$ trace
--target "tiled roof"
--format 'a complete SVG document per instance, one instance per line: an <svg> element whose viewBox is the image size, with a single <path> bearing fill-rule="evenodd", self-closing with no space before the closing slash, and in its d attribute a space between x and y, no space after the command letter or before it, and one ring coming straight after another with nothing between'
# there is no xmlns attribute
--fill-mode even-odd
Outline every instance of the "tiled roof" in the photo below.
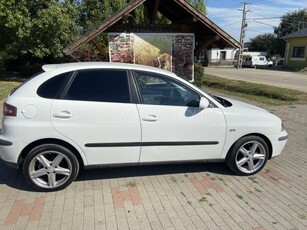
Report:
<svg viewBox="0 0 307 230"><path fill-rule="evenodd" d="M307 37L307 27L305 28L295 32L282 37L283 39L294 38Z"/></svg>

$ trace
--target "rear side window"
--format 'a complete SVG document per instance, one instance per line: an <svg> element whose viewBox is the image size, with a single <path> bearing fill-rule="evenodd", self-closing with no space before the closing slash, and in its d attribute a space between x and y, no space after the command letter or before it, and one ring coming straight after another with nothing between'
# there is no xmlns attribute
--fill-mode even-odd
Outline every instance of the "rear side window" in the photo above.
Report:
<svg viewBox="0 0 307 230"><path fill-rule="evenodd" d="M52 78L51 78L45 82L38 88L37 93L40 96L44 98L53 99L57 98L60 94L64 88L67 82L69 77L71 76L72 72L68 72L56 76Z"/></svg>
<svg viewBox="0 0 307 230"><path fill-rule="evenodd" d="M107 102L122 103L130 103L130 92L129 88L127 75L127 71L123 70L84 70L78 72L73 81L67 93L66 98L70 100L93 101Z"/></svg>

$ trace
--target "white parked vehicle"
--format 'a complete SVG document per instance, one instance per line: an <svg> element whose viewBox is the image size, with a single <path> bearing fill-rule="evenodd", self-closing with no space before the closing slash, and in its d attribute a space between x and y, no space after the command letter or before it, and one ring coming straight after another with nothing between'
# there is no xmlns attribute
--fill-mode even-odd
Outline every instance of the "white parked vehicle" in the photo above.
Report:
<svg viewBox="0 0 307 230"><path fill-rule="evenodd" d="M44 72L31 79L12 92L4 104L3 128L0 133L0 156L7 164L16 168L22 168L25 179L38 191L53 191L65 188L77 177L80 167L90 168L99 166L134 165L163 162L225 161L232 171L240 175L251 175L260 171L269 159L280 154L287 142L287 132L283 129L281 120L267 111L245 103L208 94L170 72L151 67L118 63L73 63L67 64L43 65Z"/></svg>
<svg viewBox="0 0 307 230"><path fill-rule="evenodd" d="M265 56L249 56L251 57L246 57L243 63L244 66L249 67L254 67L252 68L259 66L268 66L268 61Z"/></svg>

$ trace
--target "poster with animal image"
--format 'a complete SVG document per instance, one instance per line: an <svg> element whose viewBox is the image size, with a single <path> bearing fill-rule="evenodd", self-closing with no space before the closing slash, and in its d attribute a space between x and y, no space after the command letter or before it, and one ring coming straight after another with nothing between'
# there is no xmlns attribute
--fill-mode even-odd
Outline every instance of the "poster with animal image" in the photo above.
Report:
<svg viewBox="0 0 307 230"><path fill-rule="evenodd" d="M193 63L194 57L194 34L156 33L134 33L128 34L125 33L121 34L109 34L109 44L110 62L119 62L139 64L151 66L174 72L177 75L182 78L192 82L194 79L194 67Z"/></svg>
<svg viewBox="0 0 307 230"><path fill-rule="evenodd" d="M135 41L134 46L135 64L139 64L151 66L160 68L165 70L172 71L171 64L171 54L172 50L171 41L171 35L154 35L140 34L135 37Z"/></svg>

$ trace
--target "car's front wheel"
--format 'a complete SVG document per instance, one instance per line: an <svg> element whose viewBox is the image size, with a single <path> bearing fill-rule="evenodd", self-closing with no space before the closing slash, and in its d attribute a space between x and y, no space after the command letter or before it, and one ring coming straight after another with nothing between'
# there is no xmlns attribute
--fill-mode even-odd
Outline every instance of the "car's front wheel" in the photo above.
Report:
<svg viewBox="0 0 307 230"><path fill-rule="evenodd" d="M62 146L55 144L45 144L36 147L32 149L24 161L23 168L23 173L28 183L38 191L55 191L60 190L66 187L73 182L77 175L79 171L79 163L75 155L68 149Z"/></svg>
<svg viewBox="0 0 307 230"><path fill-rule="evenodd" d="M235 173L239 175L252 175L260 171L265 165L268 159L269 155L269 149L267 144L261 137L255 136L245 136L238 140L234 145L228 154L226 158L226 163L229 168Z"/></svg>

